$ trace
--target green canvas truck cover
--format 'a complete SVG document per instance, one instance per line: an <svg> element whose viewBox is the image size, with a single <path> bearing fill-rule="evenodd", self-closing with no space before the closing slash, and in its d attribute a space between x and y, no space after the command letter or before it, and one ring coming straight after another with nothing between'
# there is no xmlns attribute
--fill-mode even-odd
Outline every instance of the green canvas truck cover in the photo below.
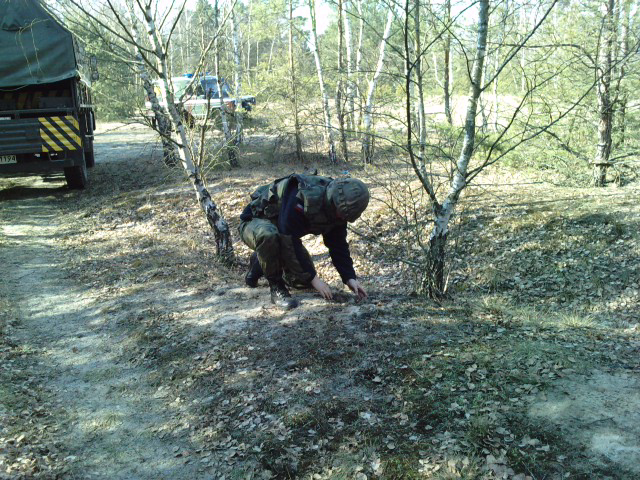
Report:
<svg viewBox="0 0 640 480"><path fill-rule="evenodd" d="M78 74L72 34L54 19L37 0L0 0L0 87L18 86L50 83L74 77Z"/></svg>

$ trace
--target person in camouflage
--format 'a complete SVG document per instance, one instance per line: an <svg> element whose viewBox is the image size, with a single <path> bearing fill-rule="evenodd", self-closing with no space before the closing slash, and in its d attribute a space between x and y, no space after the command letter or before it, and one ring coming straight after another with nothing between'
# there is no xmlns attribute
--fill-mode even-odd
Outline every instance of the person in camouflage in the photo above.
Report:
<svg viewBox="0 0 640 480"><path fill-rule="evenodd" d="M325 299L332 299L331 289L317 274L310 256L300 239L307 234L322 235L333 263L345 284L361 299L368 295L356 277L347 241L347 223L356 221L369 204L369 190L362 181L352 178L336 179L315 175L292 174L257 189L251 196L251 201L241 214L239 232L243 242L254 251L250 259L249 270L245 277L245 283L253 288L257 287L259 279L264 275L269 283L272 303L283 309L295 308L299 303L291 297L287 287L302 288L314 287Z"/></svg>

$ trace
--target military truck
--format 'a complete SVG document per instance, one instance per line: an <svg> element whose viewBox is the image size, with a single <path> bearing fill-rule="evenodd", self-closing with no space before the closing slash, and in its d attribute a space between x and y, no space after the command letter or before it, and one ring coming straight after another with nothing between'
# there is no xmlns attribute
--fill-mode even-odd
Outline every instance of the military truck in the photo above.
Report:
<svg viewBox="0 0 640 480"><path fill-rule="evenodd" d="M88 182L87 168L94 166L93 135L95 127L95 116L91 93L91 81L97 79L95 57L88 57L79 41L36 0L2 0L0 7L0 173L6 174L30 172L39 173L63 170L68 186L74 189L84 189Z"/></svg>

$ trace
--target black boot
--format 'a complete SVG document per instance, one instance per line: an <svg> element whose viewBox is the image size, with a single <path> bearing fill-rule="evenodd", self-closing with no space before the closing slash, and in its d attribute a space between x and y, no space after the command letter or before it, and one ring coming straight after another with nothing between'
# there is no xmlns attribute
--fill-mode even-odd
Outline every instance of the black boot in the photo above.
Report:
<svg viewBox="0 0 640 480"><path fill-rule="evenodd" d="M254 251L250 258L249 266L249 270L245 276L245 284L251 288L256 288L258 284L258 281L263 275L262 269L258 261L257 255Z"/></svg>
<svg viewBox="0 0 640 480"><path fill-rule="evenodd" d="M292 309L298 306L298 302L293 298L291 296L286 286L282 280L276 281L269 281L269 283L271 294L271 302L278 307L287 310Z"/></svg>

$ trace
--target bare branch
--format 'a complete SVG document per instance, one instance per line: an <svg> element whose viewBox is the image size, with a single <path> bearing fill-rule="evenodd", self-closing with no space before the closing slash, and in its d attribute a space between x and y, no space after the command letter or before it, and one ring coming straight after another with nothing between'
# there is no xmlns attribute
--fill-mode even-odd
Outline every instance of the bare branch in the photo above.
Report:
<svg viewBox="0 0 640 480"><path fill-rule="evenodd" d="M480 90L483 91L499 76L502 71L511 61L515 56L526 44L531 37L535 34L538 29L544 22L556 4L557 4L558 0L553 0L551 6L547 10L540 21L539 21L524 39L521 43L516 46L496 71L490 80L486 81L485 85Z"/></svg>

